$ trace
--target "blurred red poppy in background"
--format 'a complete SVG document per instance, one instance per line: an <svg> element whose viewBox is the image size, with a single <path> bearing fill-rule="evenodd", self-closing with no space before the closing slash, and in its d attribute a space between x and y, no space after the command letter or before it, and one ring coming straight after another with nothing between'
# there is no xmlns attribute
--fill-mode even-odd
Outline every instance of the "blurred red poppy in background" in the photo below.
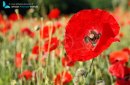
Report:
<svg viewBox="0 0 130 85"><path fill-rule="evenodd" d="M119 32L119 26L117 22L112 15L111 16L108 12L98 9L95 9L91 10L83 10L79 12L72 16L72 17L68 23L66 27L65 38L65 48L67 55L72 62L81 61L85 61L94 58L100 54L105 50L114 42L118 40L116 37Z"/></svg>
<svg viewBox="0 0 130 85"><path fill-rule="evenodd" d="M33 38L35 34L34 35L34 31L33 33L28 27L23 28L21 29L21 33L27 35L32 38Z"/></svg>
<svg viewBox="0 0 130 85"><path fill-rule="evenodd" d="M118 61L123 62L121 63L125 63L128 62L129 58L129 56L127 52L121 51L117 51L110 53L110 57L109 60L110 58L110 63L114 63Z"/></svg>
<svg viewBox="0 0 130 85"><path fill-rule="evenodd" d="M127 52L130 56L130 49L128 48L124 48L123 51Z"/></svg>
<svg viewBox="0 0 130 85"><path fill-rule="evenodd" d="M19 14L13 13L9 15L9 20L14 21L16 21L23 18L23 16Z"/></svg>
<svg viewBox="0 0 130 85"><path fill-rule="evenodd" d="M15 65L17 68L21 68L22 64L22 53L21 52L17 52L15 56Z"/></svg>
<svg viewBox="0 0 130 85"><path fill-rule="evenodd" d="M117 62L113 64L109 67L109 72L114 76L118 77L119 78L124 78L125 74L125 71L124 66L121 62Z"/></svg>
<svg viewBox="0 0 130 85"><path fill-rule="evenodd" d="M49 32L51 32L52 29L52 33L53 35L55 32L55 25L54 27L53 25L51 30L51 27L50 27L46 25L47 26L42 27L44 28L40 30L40 37L43 38L48 38L49 36Z"/></svg>
<svg viewBox="0 0 130 85"><path fill-rule="evenodd" d="M47 52L49 48L49 51L51 51L57 48L59 44L59 40L55 37L53 38L51 38L50 43L50 47L49 44L49 40L46 41L43 47L44 51Z"/></svg>
<svg viewBox="0 0 130 85"><path fill-rule="evenodd" d="M27 80L30 80L31 79L33 75L32 71L28 70L25 70L20 74L18 76L19 79L24 78Z"/></svg>
<svg viewBox="0 0 130 85"><path fill-rule="evenodd" d="M4 34L8 32L11 28L12 26L10 22L8 20L4 19L2 15L0 13L0 32Z"/></svg>
<svg viewBox="0 0 130 85"><path fill-rule="evenodd" d="M115 85L129 85L130 81L129 82L130 76L129 77L130 73L130 68L126 66L128 64L126 64L129 60L129 56L127 51L124 51L124 49L121 51L112 52L110 55L110 61L112 64L109 68L109 72L114 76L115 76L117 80L116 81Z"/></svg>
<svg viewBox="0 0 130 85"><path fill-rule="evenodd" d="M60 10L57 8L55 8L51 10L48 15L49 18L52 19L58 18L60 14Z"/></svg>
<svg viewBox="0 0 130 85"><path fill-rule="evenodd" d="M68 71L64 71L61 73L57 74L54 80L54 85L68 85L68 83L72 81L72 76Z"/></svg>
<svg viewBox="0 0 130 85"><path fill-rule="evenodd" d="M68 58L67 57L63 57L62 60L62 66L67 66Z"/></svg>
<svg viewBox="0 0 130 85"><path fill-rule="evenodd" d="M109 72L114 76L117 78L115 85L129 85L130 83L130 79L129 81L130 77L129 74L130 76L130 68L129 68L125 66L120 62L117 62L113 64L109 67Z"/></svg>
<svg viewBox="0 0 130 85"><path fill-rule="evenodd" d="M32 54L34 54L38 55L39 53L39 47L40 46L36 45L32 48Z"/></svg>
<svg viewBox="0 0 130 85"><path fill-rule="evenodd" d="M71 62L68 57L63 57L62 60L62 66L65 66L63 67L68 66L73 66L74 64L74 62Z"/></svg>

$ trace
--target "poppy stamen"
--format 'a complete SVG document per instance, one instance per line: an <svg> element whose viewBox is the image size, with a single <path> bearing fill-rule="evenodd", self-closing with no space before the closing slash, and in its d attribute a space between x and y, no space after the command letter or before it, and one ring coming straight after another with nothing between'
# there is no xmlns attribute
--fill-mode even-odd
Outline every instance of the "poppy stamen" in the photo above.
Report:
<svg viewBox="0 0 130 85"><path fill-rule="evenodd" d="M94 31L91 31L89 35L84 38L84 39L86 43L91 42L92 45L95 46L98 39L100 38L101 34Z"/></svg>

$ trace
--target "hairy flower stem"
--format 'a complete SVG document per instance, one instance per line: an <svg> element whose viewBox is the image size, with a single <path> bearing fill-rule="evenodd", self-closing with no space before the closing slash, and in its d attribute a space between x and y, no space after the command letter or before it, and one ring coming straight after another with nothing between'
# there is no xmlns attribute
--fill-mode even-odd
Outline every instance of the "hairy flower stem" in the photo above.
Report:
<svg viewBox="0 0 130 85"><path fill-rule="evenodd" d="M92 62L91 62L89 71L86 73L86 78L88 75L91 71L93 65L94 59L92 59Z"/></svg>
<svg viewBox="0 0 130 85"><path fill-rule="evenodd" d="M109 64L108 57L107 55L105 58L107 65L107 69L110 65ZM111 85L113 84L113 79L111 75L109 74Z"/></svg>
<svg viewBox="0 0 130 85"><path fill-rule="evenodd" d="M51 61L50 56L50 48L52 35L53 27L53 22L48 22L49 27L49 31L47 32L49 32L49 36L48 49L47 51L48 55L46 61L46 72L49 74L45 76L47 77L48 79L51 75L52 77L50 70L50 61L51 63L50 59Z"/></svg>
<svg viewBox="0 0 130 85"><path fill-rule="evenodd" d="M90 72L91 72L94 61L94 59L92 59L90 66L90 68L86 74L85 78L86 76L86 81L85 85L87 85L87 77Z"/></svg>
<svg viewBox="0 0 130 85"><path fill-rule="evenodd" d="M42 60L42 52L41 48L42 40L40 36L40 30L39 33L39 50L38 48L39 52L38 58L39 56L38 61L38 65L39 67L37 73L38 73L37 77L38 81L37 84L40 85L41 85L41 75L43 74L42 63L41 58ZM41 18L41 28L43 28L43 18ZM40 70L39 71L39 69L40 69Z"/></svg>
<svg viewBox="0 0 130 85"><path fill-rule="evenodd" d="M96 85L97 79L97 71L96 73L97 69L96 65L94 66L95 78L95 85Z"/></svg>

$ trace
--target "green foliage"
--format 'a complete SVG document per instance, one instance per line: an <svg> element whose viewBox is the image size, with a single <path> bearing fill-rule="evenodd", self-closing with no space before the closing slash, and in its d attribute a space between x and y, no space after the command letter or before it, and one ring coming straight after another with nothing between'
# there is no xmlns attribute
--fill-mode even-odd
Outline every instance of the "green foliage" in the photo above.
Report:
<svg viewBox="0 0 130 85"><path fill-rule="evenodd" d="M96 8L107 9L112 9L112 0L87 0L91 5L92 8Z"/></svg>

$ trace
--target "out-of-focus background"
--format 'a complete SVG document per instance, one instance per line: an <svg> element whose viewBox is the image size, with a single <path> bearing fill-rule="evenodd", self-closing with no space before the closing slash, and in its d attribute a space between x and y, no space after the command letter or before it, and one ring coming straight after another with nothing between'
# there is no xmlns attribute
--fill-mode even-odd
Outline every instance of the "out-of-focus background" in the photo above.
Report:
<svg viewBox="0 0 130 85"><path fill-rule="evenodd" d="M130 26L130 0L0 0L0 85L130 85ZM95 58L85 62L81 62L71 63L72 65L68 67L69 60L66 54L65 48L64 47L65 29L68 22L71 18L73 14L83 9L95 9L97 8L106 11L112 15L120 26L120 33L115 37L121 41L119 42L115 42L106 50L101 54ZM118 62L122 60L123 64ZM111 22L107 24L114 24ZM108 21L112 21L109 18ZM102 21L101 24L105 24ZM117 27L111 27L112 29ZM78 57L80 56L75 56Z"/></svg>

